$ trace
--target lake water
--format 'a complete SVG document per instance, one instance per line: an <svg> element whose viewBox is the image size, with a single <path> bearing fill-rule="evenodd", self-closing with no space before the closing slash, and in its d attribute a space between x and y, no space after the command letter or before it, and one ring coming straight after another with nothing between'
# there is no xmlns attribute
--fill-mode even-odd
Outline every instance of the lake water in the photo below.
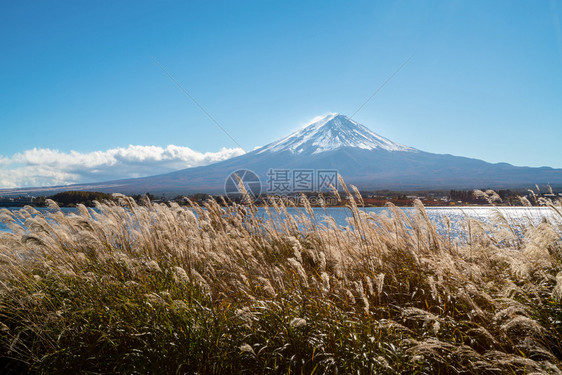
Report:
<svg viewBox="0 0 562 375"><path fill-rule="evenodd" d="M467 207L431 207L425 208L429 218L437 224L438 228L444 230L444 218L448 217L451 223L451 227L454 231L458 231L462 230L460 223L463 223L467 217L489 223L493 222L493 217L499 212L505 216L511 223L518 224L526 224L530 222L536 225L544 218L558 223L562 226L562 218L551 209L546 207L478 207L471 206ZM348 225L347 220L352 217L351 212L348 208L342 207L331 207L326 209L315 207L313 210L317 221L321 222L325 221L326 215L332 217L338 225L344 226ZM382 214L389 209L382 207L369 207L360 209L368 213ZM296 214L297 212L304 212L304 208L288 208L289 214ZM69 213L76 212L76 208L62 208L62 212ZM413 208L399 208L407 213L413 213ZM0 231L6 231L8 230L4 224L0 222ZM260 214L265 215L265 209L259 208ZM40 211L48 211L48 208L36 208ZM20 209L21 208L7 208L12 211Z"/></svg>
<svg viewBox="0 0 562 375"><path fill-rule="evenodd" d="M529 224L537 225L545 219L557 224L562 229L562 217L556 213L551 208L545 207L485 207L469 206L467 207L426 207L426 212L430 220L436 224L437 231L444 235L449 234L453 237L465 237L466 233L466 229L463 225L467 218L474 219L487 224L493 224L498 213L504 216L510 224L512 224L516 233L521 233L518 226L525 226ZM344 207L327 208L326 212L321 208L313 208L314 213L316 220L320 222L324 221L326 216L331 216L338 225L344 226L348 225L348 220L352 218L351 211ZM383 214L389 211L386 207L368 207L360 209L366 213ZM409 215L414 212L414 208L408 207L401 207L400 209ZM450 220L450 229L447 228L445 217ZM292 208L287 211L292 214L296 213L296 209ZM304 209L301 208L298 210L303 213Z"/></svg>

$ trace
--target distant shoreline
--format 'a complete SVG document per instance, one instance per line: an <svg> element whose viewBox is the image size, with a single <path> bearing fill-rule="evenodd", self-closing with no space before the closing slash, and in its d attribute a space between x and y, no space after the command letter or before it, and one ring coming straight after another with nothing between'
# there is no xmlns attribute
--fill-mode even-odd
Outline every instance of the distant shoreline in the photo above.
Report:
<svg viewBox="0 0 562 375"><path fill-rule="evenodd" d="M493 204L495 205L487 204L457 204L453 205L449 204L426 204L422 202L426 208L463 208L472 207L470 208L487 207L517 208L530 207L521 205L517 206L505 204ZM44 208L47 207L43 205L27 204L4 204L0 203L0 208L22 208L29 206L36 208ZM361 208L383 208L387 205L357 205ZM409 204L397 204L391 201L387 201L397 207L413 207L413 202ZM347 207L349 204L340 204L336 205L328 205L324 208L338 208ZM59 207L64 208L75 208L77 205L67 205L59 204ZM256 207L265 207L265 204L255 204ZM303 205L290 205L296 207L301 208L306 207ZM323 208L322 206L316 205L312 205L313 208ZM532 207L542 207L540 206L529 206ZM163 204L168 202L159 202Z"/></svg>

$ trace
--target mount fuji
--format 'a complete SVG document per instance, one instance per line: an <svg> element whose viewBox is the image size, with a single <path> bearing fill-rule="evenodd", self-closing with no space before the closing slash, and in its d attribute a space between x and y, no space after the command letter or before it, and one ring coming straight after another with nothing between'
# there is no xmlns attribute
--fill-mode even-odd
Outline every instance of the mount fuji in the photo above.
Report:
<svg viewBox="0 0 562 375"><path fill-rule="evenodd" d="M465 188L521 188L541 184L562 185L562 169L519 167L504 163L493 164L481 160L426 152L394 142L375 133L366 127L343 115L334 113L316 119L306 126L283 138L243 155L206 166L185 169L163 175L91 184L70 185L50 188L0 190L0 195L54 192L70 190L92 190L105 192L136 193L146 193L187 194L196 192L223 193L226 179L232 172L242 169L251 170L258 175L265 190L269 170L336 170L346 181L364 190L390 189L397 190L411 190Z"/></svg>
<svg viewBox="0 0 562 375"><path fill-rule="evenodd" d="M354 148L368 150L380 149L390 151L415 151L415 149L393 142L373 132L364 126L356 122L345 116L335 113L315 119L304 128L300 129L286 137L260 148L257 152L259 154L270 152L279 152L288 151L294 154L315 154L332 151L342 148Z"/></svg>

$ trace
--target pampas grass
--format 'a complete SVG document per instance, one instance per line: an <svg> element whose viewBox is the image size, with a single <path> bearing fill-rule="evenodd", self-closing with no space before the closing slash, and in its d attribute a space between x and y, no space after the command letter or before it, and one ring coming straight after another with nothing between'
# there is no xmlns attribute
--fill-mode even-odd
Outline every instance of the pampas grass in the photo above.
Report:
<svg viewBox="0 0 562 375"><path fill-rule="evenodd" d="M442 236L420 202L416 202L412 216L390 205L387 216L363 212L357 189L348 190L342 182L349 200L349 227L338 227L332 219L321 223L308 204L297 216L290 215L283 201L271 200L263 217L253 205L232 205L225 208L214 202L186 207L152 204L137 205L132 199L119 195L119 203L98 203L94 211L80 205L76 214L64 215L53 201L51 213L41 213L29 207L13 212L2 210L0 216L12 231L0 233L0 351L3 372L60 373L143 373L212 374L299 373L332 374L355 373L463 373L562 373L562 248L560 223L546 220L535 226L530 222L516 229L499 213L494 226L467 219L468 232L461 237ZM556 212L561 213L561 202L547 202ZM484 192L491 202L497 200L493 192Z"/></svg>

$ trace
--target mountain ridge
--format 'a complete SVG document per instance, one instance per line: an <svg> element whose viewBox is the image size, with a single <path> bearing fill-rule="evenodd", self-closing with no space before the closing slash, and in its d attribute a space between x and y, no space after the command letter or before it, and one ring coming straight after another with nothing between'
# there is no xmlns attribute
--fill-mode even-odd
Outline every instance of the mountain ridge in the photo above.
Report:
<svg viewBox="0 0 562 375"><path fill-rule="evenodd" d="M381 136L343 115L332 113L314 121L283 138L240 156L205 166L190 168L160 175L88 184L76 184L57 187L20 189L0 190L0 195L35 194L43 191L54 192L69 190L94 190L104 192L116 192L128 194L149 192L153 193L186 194L202 192L223 194L225 181L230 173L240 169L247 169L256 172L265 188L268 181L268 172L272 170L336 170L346 181L364 190L390 189L397 190L461 189L485 188L523 188L541 184L562 185L562 169L543 167L538 168L513 166L507 163L490 163L477 159L447 154L435 154L399 144Z"/></svg>

